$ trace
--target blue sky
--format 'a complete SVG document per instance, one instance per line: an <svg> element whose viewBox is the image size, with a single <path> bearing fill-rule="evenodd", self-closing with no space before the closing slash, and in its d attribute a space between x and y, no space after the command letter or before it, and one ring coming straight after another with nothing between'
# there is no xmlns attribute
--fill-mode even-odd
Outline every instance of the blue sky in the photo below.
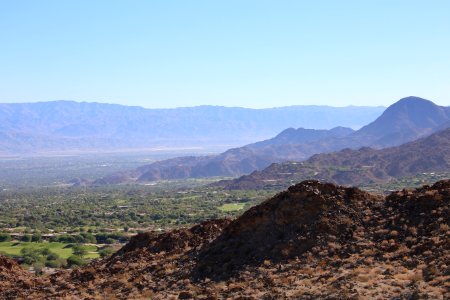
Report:
<svg viewBox="0 0 450 300"><path fill-rule="evenodd" d="M414 95L424 97L442 105L450 105L450 0L429 0L285 1L281 0L199 1L135 1L80 1L31 1L1 0L0 5L0 102L30 102L63 99L117 103L150 107L171 107L200 105L204 104L252 107L269 107L290 105L323 104L336 106L355 105L388 105L405 96Z"/></svg>

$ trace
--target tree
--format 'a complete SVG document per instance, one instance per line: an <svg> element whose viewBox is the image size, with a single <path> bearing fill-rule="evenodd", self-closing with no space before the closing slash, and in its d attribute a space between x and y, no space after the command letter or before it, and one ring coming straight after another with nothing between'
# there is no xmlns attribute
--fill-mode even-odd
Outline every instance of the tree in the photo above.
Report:
<svg viewBox="0 0 450 300"><path fill-rule="evenodd" d="M105 241L106 244L114 244L115 242L116 241L112 238L107 238Z"/></svg>
<svg viewBox="0 0 450 300"><path fill-rule="evenodd" d="M73 254L82 258L88 253L87 248L83 246L78 244L79 245L74 245L73 248Z"/></svg>
<svg viewBox="0 0 450 300"><path fill-rule="evenodd" d="M21 251L20 251L23 258L25 264L30 265L40 260L41 258L40 251L36 249L34 249L30 247L24 247L26 248L22 248Z"/></svg>
<svg viewBox="0 0 450 300"><path fill-rule="evenodd" d="M82 238L83 236L84 242L85 243L89 243L96 244L97 242L97 241L94 235L91 234L93 233L88 233L85 232L81 233Z"/></svg>
<svg viewBox="0 0 450 300"><path fill-rule="evenodd" d="M100 257L103 258L107 257L111 255L115 252L113 248L109 247L104 247L106 248L101 249L99 252Z"/></svg>
<svg viewBox="0 0 450 300"><path fill-rule="evenodd" d="M76 241L76 240L72 235L64 234L63 235L56 237L57 241L65 243L75 243Z"/></svg>
<svg viewBox="0 0 450 300"><path fill-rule="evenodd" d="M46 256L47 256L52 253L50 249L47 247L43 248L40 250L41 255Z"/></svg>
<svg viewBox="0 0 450 300"><path fill-rule="evenodd" d="M39 233L35 233L32 235L31 242L42 242L42 235Z"/></svg>
<svg viewBox="0 0 450 300"><path fill-rule="evenodd" d="M59 259L60 258L58 254L51 252L49 254L48 252L47 259L48 261L55 260Z"/></svg>

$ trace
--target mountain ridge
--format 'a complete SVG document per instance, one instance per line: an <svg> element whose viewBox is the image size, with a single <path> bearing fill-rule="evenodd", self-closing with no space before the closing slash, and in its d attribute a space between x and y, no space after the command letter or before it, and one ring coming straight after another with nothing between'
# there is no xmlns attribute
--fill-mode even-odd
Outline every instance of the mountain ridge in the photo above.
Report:
<svg viewBox="0 0 450 300"><path fill-rule="evenodd" d="M273 138L241 147L228 150L218 155L209 158L203 157L197 164L191 165L190 160L185 163L178 158L177 166L172 166L172 160L164 161L142 167L134 172L139 173L135 182L141 182L165 179L195 178L221 176L239 176L263 169L274 163L279 163L287 161L302 161L317 153L327 153L347 148L371 147L380 148L395 146L429 135L450 121L450 108L436 105L431 101L416 97L407 97L398 101L386 109L376 120L356 131L339 127L326 131L300 128L296 129L286 129ZM107 178L97 182L108 183ZM159 173L164 173L164 176L154 176ZM423 111L423 106L430 109ZM145 169L149 170L147 175Z"/></svg>
<svg viewBox="0 0 450 300"><path fill-rule="evenodd" d="M425 172L450 172L450 127L431 135L399 146L381 149L375 149L364 147L357 150L347 148L340 151L315 155L303 162L288 162L281 164L273 164L265 169L233 180L223 181L217 184L228 189L259 189L271 186L286 186L293 180L310 179L314 178L345 185L358 185L372 183L384 183L396 178L416 175Z"/></svg>
<svg viewBox="0 0 450 300"><path fill-rule="evenodd" d="M48 151L93 150L102 151L116 149L140 149L165 146L170 147L196 146L200 145L204 147L229 145L236 146L264 139L274 135L287 127L314 127L326 129L341 125L356 127L364 125L363 119L375 119L382 111L382 107L357 107L297 106L267 109L255 109L208 106L162 109L148 109L136 106L128 106L112 104L66 101L51 102L0 104L0 135L6 137L0 141L0 153L36 153ZM325 116L321 122L316 121L319 115Z"/></svg>

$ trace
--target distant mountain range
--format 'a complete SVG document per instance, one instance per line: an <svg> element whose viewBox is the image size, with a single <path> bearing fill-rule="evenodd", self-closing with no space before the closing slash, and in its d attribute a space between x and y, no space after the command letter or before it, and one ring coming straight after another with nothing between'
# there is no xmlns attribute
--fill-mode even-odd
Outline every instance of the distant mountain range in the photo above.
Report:
<svg viewBox="0 0 450 300"><path fill-rule="evenodd" d="M233 180L223 181L217 184L227 189L244 189L282 188L306 179L317 179L347 185L356 185L381 182L386 182L392 179L415 175L426 172L450 172L450 127L424 138L395 147L377 150L366 147L357 150L345 149L338 152L323 154L318 154L303 162L288 162L280 164L275 163L261 171L256 171L249 175Z"/></svg>
<svg viewBox="0 0 450 300"><path fill-rule="evenodd" d="M349 128L337 127L330 130L297 129L289 128L271 139L255 143L239 148L234 148L216 156L194 157L184 157L162 161L141 167L133 171L116 174L100 179L95 183L100 184L128 182L143 182L167 179L196 178L218 176L237 176L263 169L273 163L278 163L288 161L302 161L317 153L328 153L346 148L357 149L361 147L372 147L377 149L395 146L429 135L446 127L450 120L450 108L436 105L431 101L415 97L408 97L400 100L386 109L381 116L371 123L356 131Z"/></svg>
<svg viewBox="0 0 450 300"><path fill-rule="evenodd" d="M180 157L157 162L140 167L135 170L111 174L110 176L95 181L95 184L115 184L129 182L144 182L168 179L198 178L220 176L231 176L249 173L257 169L264 168L273 162L281 160L284 158L295 158L303 154L296 152L296 142L304 143L316 141L323 138L340 137L350 134L354 130L347 128L339 127L330 130L296 129L288 129L271 139L241 147L228 150L218 155L212 156L196 156Z"/></svg>
<svg viewBox="0 0 450 300"><path fill-rule="evenodd" d="M252 109L232 107L205 106L169 109L147 109L140 107L107 104L66 101L13 104L0 104L0 154L25 154L47 152L128 150L155 147L196 147L216 149L225 149L268 138L289 127L306 127L322 129L328 129L339 125L354 128L360 128L369 120L373 120L382 113L384 107L339 107L317 106L297 106L263 109Z"/></svg>

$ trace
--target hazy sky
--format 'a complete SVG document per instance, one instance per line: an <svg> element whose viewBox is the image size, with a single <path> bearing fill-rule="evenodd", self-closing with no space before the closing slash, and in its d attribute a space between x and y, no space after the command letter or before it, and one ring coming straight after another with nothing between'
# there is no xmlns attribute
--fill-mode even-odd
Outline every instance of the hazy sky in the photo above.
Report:
<svg viewBox="0 0 450 300"><path fill-rule="evenodd" d="M150 107L170 107L209 104L230 106L267 107L302 104L355 105L388 105L400 98L411 95L424 97L443 105L450 105L450 0L373 0L295 1L231 0L127 1L79 1L36 1L0 0L0 102L30 102L63 99L117 103Z"/></svg>

